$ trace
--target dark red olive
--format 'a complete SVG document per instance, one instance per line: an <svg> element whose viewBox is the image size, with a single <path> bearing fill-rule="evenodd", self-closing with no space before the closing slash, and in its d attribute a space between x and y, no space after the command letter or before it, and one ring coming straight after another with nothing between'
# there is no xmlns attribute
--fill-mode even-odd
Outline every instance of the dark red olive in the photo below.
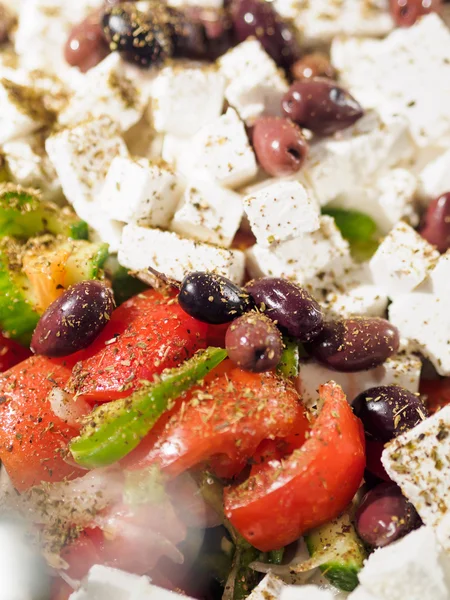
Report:
<svg viewBox="0 0 450 600"><path fill-rule="evenodd" d="M294 29L276 12L272 3L265 0L231 0L229 8L237 39L240 43L250 37L254 37L258 39L266 51L279 66L287 68L300 56L300 49Z"/></svg>
<svg viewBox="0 0 450 600"><path fill-rule="evenodd" d="M269 277L264 277L250 282L245 287L259 308L283 330L289 335L303 342L310 341L319 334L323 326L324 316L319 304L308 292L286 279Z"/></svg>
<svg viewBox="0 0 450 600"><path fill-rule="evenodd" d="M426 213L423 225L420 230L420 235L430 243L436 246L440 253L445 253L450 247L450 191L433 200L430 204Z"/></svg>
<svg viewBox="0 0 450 600"><path fill-rule="evenodd" d="M212 324L222 324L230 322L255 306L248 293L225 277L211 273L201 272L191 272L183 279L178 297L178 301L182 309L191 316L201 321Z"/></svg>
<svg viewBox="0 0 450 600"><path fill-rule="evenodd" d="M108 322L115 307L114 297L110 288L98 281L85 281L72 286L50 305L42 316L32 336L31 348L34 353L52 357L60 357L72 354L89 346L104 328Z"/></svg>
<svg viewBox="0 0 450 600"><path fill-rule="evenodd" d="M234 34L231 21L225 11L206 9L195 7L186 7L179 13L179 17L176 21L174 40L174 56L178 57L214 61L233 46L234 40Z"/></svg>
<svg viewBox="0 0 450 600"><path fill-rule="evenodd" d="M390 10L396 24L401 27L410 27L416 22L419 17L434 12L440 12L442 5L442 0L390 0Z"/></svg>
<svg viewBox="0 0 450 600"><path fill-rule="evenodd" d="M396 327L385 319L377 318L354 317L349 319L327 322L321 333L311 342L307 346L307 351L320 362L329 368L344 372L356 372L374 368L384 363L387 359L398 351L399 345L399 333Z"/></svg>
<svg viewBox="0 0 450 600"><path fill-rule="evenodd" d="M291 119L299 125L306 128L319 135L330 135L350 126L363 116L363 110L360 104L345 90L336 83L327 79L318 78L309 80L303 80L294 82L282 100L282 109L285 116Z"/></svg>
<svg viewBox="0 0 450 600"><path fill-rule="evenodd" d="M391 385L372 388L361 393L353 403L354 412L362 421L366 432L373 440L386 443L395 437L417 425L429 415L419 396L400 386Z"/></svg>
<svg viewBox="0 0 450 600"><path fill-rule="evenodd" d="M65 46L64 53L67 63L74 67L78 67L80 71L84 73L98 64L109 54L110 50L104 36L102 27L100 23L100 13L97 11L73 28Z"/></svg>
<svg viewBox="0 0 450 600"><path fill-rule="evenodd" d="M362 540L371 547L384 547L397 540L421 525L421 520L415 509L402 494L400 489L395 483L381 483L365 495L356 513L356 529Z"/></svg>
<svg viewBox="0 0 450 600"><path fill-rule="evenodd" d="M291 175L300 170L304 163L309 149L305 138L300 128L290 120L276 117L262 117L255 122L252 134L252 143L259 163L266 172L274 177L278 177Z"/></svg>
<svg viewBox="0 0 450 600"><path fill-rule="evenodd" d="M311 78L322 77L330 79L335 79L337 74L326 55L320 52L316 52L305 55L293 64L290 70L292 78L296 80L313 79Z"/></svg>
<svg viewBox="0 0 450 600"><path fill-rule="evenodd" d="M226 334L225 343L229 358L237 366L247 371L259 373L274 369L279 364L282 355L283 345L281 333L269 318L259 313L251 312L236 319L229 327Z"/></svg>

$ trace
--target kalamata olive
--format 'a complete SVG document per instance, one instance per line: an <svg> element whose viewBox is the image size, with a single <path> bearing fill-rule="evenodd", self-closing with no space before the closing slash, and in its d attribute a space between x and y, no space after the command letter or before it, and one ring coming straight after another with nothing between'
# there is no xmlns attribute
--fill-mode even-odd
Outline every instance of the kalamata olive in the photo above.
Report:
<svg viewBox="0 0 450 600"><path fill-rule="evenodd" d="M291 119L299 125L306 128L319 135L330 135L350 126L363 116L363 110L360 104L345 90L336 83L325 78L317 78L313 79L297 81L292 84L282 101L282 109L285 116Z"/></svg>
<svg viewBox="0 0 450 600"><path fill-rule="evenodd" d="M281 333L269 318L259 313L251 312L236 319L228 328L225 339L225 343L228 355L232 362L244 370L258 373L271 370L277 366L281 359L283 348Z"/></svg>
<svg viewBox="0 0 450 600"><path fill-rule="evenodd" d="M231 0L229 8L238 42L242 42L251 36L258 39L266 51L279 66L287 68L300 56L300 49L293 29L275 10L272 3L265 0Z"/></svg>
<svg viewBox="0 0 450 600"><path fill-rule="evenodd" d="M246 288L249 293L259 308L283 330L289 335L303 342L310 341L319 334L323 326L323 313L317 301L306 291L293 283L281 278L265 277L247 283Z"/></svg>
<svg viewBox="0 0 450 600"><path fill-rule="evenodd" d="M389 321L379 318L354 317L349 319L327 322L322 331L307 347L307 351L320 362L329 368L344 372L355 372L374 368L384 363L389 357L397 352L399 345L399 331Z"/></svg>
<svg viewBox="0 0 450 600"><path fill-rule="evenodd" d="M202 272L192 272L186 276L182 282L178 298L179 304L186 313L201 321L212 324L222 324L230 322L240 316L253 307L253 303L248 293L228 279L217 274Z"/></svg>
<svg viewBox="0 0 450 600"><path fill-rule="evenodd" d="M371 547L384 547L402 537L414 529L420 526L421 520L412 504L408 502L397 485L393 483L381 483L365 495L356 513L356 529L362 540Z"/></svg>
<svg viewBox="0 0 450 600"><path fill-rule="evenodd" d="M174 41L174 56L179 57L213 61L226 52L233 45L234 39L232 24L226 12L222 10L204 9L197 7L185 7L176 21Z"/></svg>
<svg viewBox="0 0 450 600"><path fill-rule="evenodd" d="M119 52L124 59L139 66L148 67L160 63L173 54L174 20L173 13L167 9L164 3L152 3L150 8L145 12L140 10L134 2L126 2L115 6L106 8L103 15L102 26L111 50Z"/></svg>
<svg viewBox="0 0 450 600"><path fill-rule="evenodd" d="M42 316L32 336L31 347L33 352L51 357L60 357L69 355L89 346L104 328L108 322L115 307L114 297L110 288L98 281L85 281L72 286L50 305Z"/></svg>
<svg viewBox="0 0 450 600"><path fill-rule="evenodd" d="M78 67L80 71L84 73L98 64L109 54L109 48L104 36L102 27L100 23L100 14L97 10L80 23L73 28L65 46L64 53L67 63L74 67Z"/></svg>
<svg viewBox="0 0 450 600"><path fill-rule="evenodd" d="M321 77L332 79L336 79L336 71L330 62L330 61L326 55L320 52L316 52L305 55L293 64L290 70L293 79L300 80Z"/></svg>
<svg viewBox="0 0 450 600"><path fill-rule="evenodd" d="M301 130L296 124L289 120L275 117L262 117L255 122L252 134L252 142L258 160L263 169L269 174L276 177L291 175L299 171L303 164L308 153L308 145Z"/></svg>
<svg viewBox="0 0 450 600"><path fill-rule="evenodd" d="M442 6L442 0L390 0L390 11L397 25L403 27L410 27L416 22L419 17L432 12L439 12Z"/></svg>
<svg viewBox="0 0 450 600"><path fill-rule="evenodd" d="M428 416L426 408L418 396L406 389L396 385L373 387L361 393L353 403L354 412L362 421L366 432L373 440L386 443L400 434L414 427Z"/></svg>
<svg viewBox="0 0 450 600"><path fill-rule="evenodd" d="M432 201L429 206L425 216L424 223L420 230L420 235L430 243L436 246L440 253L445 253L450 247L450 192L440 196Z"/></svg>

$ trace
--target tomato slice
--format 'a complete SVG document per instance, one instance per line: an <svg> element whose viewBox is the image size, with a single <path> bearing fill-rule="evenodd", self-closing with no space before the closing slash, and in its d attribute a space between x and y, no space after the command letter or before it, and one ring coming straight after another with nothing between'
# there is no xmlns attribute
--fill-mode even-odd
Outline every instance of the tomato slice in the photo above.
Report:
<svg viewBox="0 0 450 600"><path fill-rule="evenodd" d="M171 476L175 476L192 467L219 455L227 455L229 462L230 476L237 469L241 469L246 460L253 455L263 439L287 436L295 431L303 440L310 425L305 409L301 404L297 393L291 384L272 373L256 374L246 372L234 367L230 361L225 361L213 376L208 379L204 386L197 387L179 401L171 416L162 425L158 423L156 428L137 450L129 456L127 463L134 470L154 464Z"/></svg>
<svg viewBox="0 0 450 600"><path fill-rule="evenodd" d="M70 375L70 370L63 361L49 359L42 356L34 356L0 375L0 457L16 489L23 491L43 481L60 481L66 477L71 478L79 475L82 471L64 461L64 451L69 440L77 434L77 430L71 427L55 416L48 400L48 394L55 386L64 387Z"/></svg>
<svg viewBox="0 0 450 600"><path fill-rule="evenodd" d="M426 404L430 413L433 414L450 403L450 378L442 378L444 379L428 380L422 379L420 383L420 393L426 397Z"/></svg>
<svg viewBox="0 0 450 600"><path fill-rule="evenodd" d="M13 340L6 337L0 333L0 372L4 372L11 368L22 361L31 356L31 352L29 349L22 346Z"/></svg>
<svg viewBox="0 0 450 600"><path fill-rule="evenodd" d="M115 310L107 326L99 337L83 355L74 369L68 388L70 392L75 393L91 403L105 402L130 395L145 380L153 381L153 375L161 373L164 369L177 366L186 359L191 357L197 350L206 347L207 325L196 320L185 313L178 304L175 297L166 297L154 290L149 290L132 298Z"/></svg>
<svg viewBox="0 0 450 600"><path fill-rule="evenodd" d="M332 382L321 387L320 395L324 402L324 406L306 442L285 460L275 461L271 469L268 462L259 470L255 467L254 474L242 484L226 488L224 496L225 513L233 525L252 545L263 551L277 549L295 541L305 532L337 516L351 501L362 480L365 464L365 443L362 425L353 413L341 388Z"/></svg>

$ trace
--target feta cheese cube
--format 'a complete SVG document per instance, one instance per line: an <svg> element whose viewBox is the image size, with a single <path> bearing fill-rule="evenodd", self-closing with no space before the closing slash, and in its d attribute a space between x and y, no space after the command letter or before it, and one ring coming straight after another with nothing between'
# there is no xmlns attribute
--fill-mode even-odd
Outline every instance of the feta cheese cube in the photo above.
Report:
<svg viewBox="0 0 450 600"><path fill-rule="evenodd" d="M286 278L306 287L313 292L317 289L322 289L343 275L350 267L352 263L350 256L348 243L343 239L332 218L323 215L320 219L320 228L316 231L302 235L292 240L280 243L272 248L266 248L256 244L247 251L247 266L252 277L270 276Z"/></svg>
<svg viewBox="0 0 450 600"><path fill-rule="evenodd" d="M344 81L363 105L371 108L375 106L383 117L398 115L406 119L417 146L427 146L449 136L450 128L450 115L448 108L450 101L450 86L446 82L450 81L450 32L441 19L434 12L419 20L413 27L397 29L384 40L376 42L370 41L357 44L350 40L351 50L344 52L341 47L347 43L341 41L337 63ZM358 56L358 60L354 60L354 56Z"/></svg>
<svg viewBox="0 0 450 600"><path fill-rule="evenodd" d="M192 147L192 138L175 136L171 134L166 134L163 139L161 156L163 160L170 164L188 179L192 176L191 172L192 168L190 151Z"/></svg>
<svg viewBox="0 0 450 600"><path fill-rule="evenodd" d="M334 600L335 596L331 591L322 589L315 585L304 585L298 586L294 585L290 585L284 587L281 591L280 600Z"/></svg>
<svg viewBox="0 0 450 600"><path fill-rule="evenodd" d="M174 214L181 195L181 190L174 172L168 166L155 164L144 158L136 159L118 156L112 161L102 190L99 197L99 203L105 214L115 220L127 223L134 222L152 227L167 228Z"/></svg>
<svg viewBox="0 0 450 600"><path fill-rule="evenodd" d="M292 239L302 234L316 231L320 226L320 211L318 203L311 190L307 188L298 181L281 180L275 181L254 194L247 196L244 200L244 207L253 232L260 246L268 247L274 243Z"/></svg>
<svg viewBox="0 0 450 600"><path fill-rule="evenodd" d="M376 113L369 112L353 126L333 136L311 144L309 157L302 174L308 178L314 189L321 205L325 205L343 195L356 195L362 187L366 188L372 186L375 180L391 168L411 158L415 150L408 129L407 122L403 119L395 117L382 121Z"/></svg>
<svg viewBox="0 0 450 600"><path fill-rule="evenodd" d="M169 67L164 69L155 80L152 92L152 114L155 129L160 132L170 133L177 136L191 136L204 126L221 116L224 100L224 93L225 81L222 75L211 68L175 68Z"/></svg>
<svg viewBox="0 0 450 600"><path fill-rule="evenodd" d="M180 159L187 172L183 170L183 174L200 179L216 180L220 185L234 189L249 183L256 175L258 170L254 153L249 143L243 122L239 118L235 110L230 108L225 114L204 127L192 138L185 155Z"/></svg>
<svg viewBox="0 0 450 600"><path fill-rule="evenodd" d="M446 150L441 153L433 160L428 163L421 172L419 176L420 184L420 191L421 195L425 200L427 204L431 200L441 195L450 191L450 150Z"/></svg>
<svg viewBox="0 0 450 600"><path fill-rule="evenodd" d="M450 406L447 406L412 429L394 439L384 450L382 456L382 462L388 474L401 488L404 494L415 507L425 524L434 528L438 527L450 509L450 489L449 485L450 475ZM441 539L446 550L450 551L450 528L447 539Z"/></svg>
<svg viewBox="0 0 450 600"><path fill-rule="evenodd" d="M440 549L435 535L429 527L423 527L410 533L402 539L374 552L370 555L358 577L363 588L382 600L447 600L449 596L444 573L440 560Z"/></svg>
<svg viewBox="0 0 450 600"><path fill-rule="evenodd" d="M77 210L77 206L84 202L94 202L100 193L110 166L115 156L127 156L127 150L124 142L119 133L115 124L108 117L102 117L96 121L92 119L73 127L63 129L50 136L46 142L46 150L60 180L66 198Z"/></svg>
<svg viewBox="0 0 450 600"><path fill-rule="evenodd" d="M118 569L101 565L93 565L83 583L82 590L73 593L70 597L70 600L86 600L95 598L101 600L104 598L110 600L131 600L131 598L150 598L151 591L157 586L152 586L148 577L135 575Z"/></svg>
<svg viewBox="0 0 450 600"><path fill-rule="evenodd" d="M103 242L109 244L109 253L117 253L121 239L124 223L111 219L97 203L90 202L86 200L83 200L74 205L77 215L88 224L90 228L90 240L97 242Z"/></svg>
<svg viewBox="0 0 450 600"><path fill-rule="evenodd" d="M170 226L173 231L183 236L224 247L230 246L240 225L243 214L242 198L239 194L219 186L213 182L192 182L186 188L183 199Z"/></svg>
<svg viewBox="0 0 450 600"><path fill-rule="evenodd" d="M406 294L418 286L427 276L439 257L439 253L411 227L405 223L400 222L388 235L381 244L369 263L375 284L390 297L394 298L400 294Z"/></svg>
<svg viewBox="0 0 450 600"><path fill-rule="evenodd" d="M418 393L422 364L420 359L412 354L400 354L390 358L382 365L376 368L356 373L342 373L331 370L312 360L301 362L298 381L298 387L303 401L307 407L311 408L317 405L319 387L332 379L341 386L351 404L359 394L373 387L392 385L398 385L405 388L414 393Z"/></svg>
<svg viewBox="0 0 450 600"><path fill-rule="evenodd" d="M256 119L264 115L281 116L281 101L288 88L286 79L275 63L265 51L260 42L256 40L247 40L230 50L218 60L220 72L225 76L227 83L225 94L226 99L231 106L236 109L242 119L250 125L254 123Z"/></svg>
<svg viewBox="0 0 450 600"><path fill-rule="evenodd" d="M98 118L103 115L108 116L119 125L120 131L126 131L140 119L148 100L130 76L125 64L118 53L113 52L99 64L87 73L65 110L59 116L59 122L63 125L73 125L90 118Z"/></svg>
<svg viewBox="0 0 450 600"><path fill-rule="evenodd" d="M154 282L154 278L148 271L149 266L178 281L182 280L187 273L193 271L208 271L217 273L226 277L238 284L243 284L245 265L245 257L243 253L237 250L229 250L183 238L172 232L165 232L160 230L141 227L130 223L124 228L118 256L119 264L137 273L142 280L150 283Z"/></svg>
<svg viewBox="0 0 450 600"><path fill-rule="evenodd" d="M380 600L380 599L374 596L365 590L362 586L358 586L348 597L348 600Z"/></svg>
<svg viewBox="0 0 450 600"><path fill-rule="evenodd" d="M278 578L272 573L268 573L263 579L252 591L249 595L247 600L278 600L282 592L286 587L282 580Z"/></svg>

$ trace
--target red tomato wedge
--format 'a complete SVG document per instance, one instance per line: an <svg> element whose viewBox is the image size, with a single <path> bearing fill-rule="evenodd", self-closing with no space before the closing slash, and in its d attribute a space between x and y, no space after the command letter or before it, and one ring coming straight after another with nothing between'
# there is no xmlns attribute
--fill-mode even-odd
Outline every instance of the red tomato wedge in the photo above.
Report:
<svg viewBox="0 0 450 600"><path fill-rule="evenodd" d="M11 368L22 361L31 356L31 351L27 348L24 347L0 333L0 372L4 372Z"/></svg>
<svg viewBox="0 0 450 600"><path fill-rule="evenodd" d="M365 462L365 445L362 425L353 413L341 388L332 382L320 387L320 395L324 402L324 406L306 442L282 462L275 461L273 468L268 468L267 464L242 484L225 489L224 502L226 515L233 525L252 545L263 551L277 549L295 541L305 532L334 518L349 504L358 489L363 477Z"/></svg>
<svg viewBox="0 0 450 600"><path fill-rule="evenodd" d="M83 472L64 461L64 451L69 440L77 434L77 430L69 426L54 415L48 400L48 394L55 386L64 387L70 375L70 370L62 361L52 360L42 356L36 356L28 359L0 375L0 458L17 490L23 491L43 481L60 481L66 477L79 476Z"/></svg>
<svg viewBox="0 0 450 600"><path fill-rule="evenodd" d="M86 352L82 354L80 361L75 367L67 389L92 403L105 402L128 396L137 388L143 380L153 380L153 376L160 373L165 369L177 366L186 359L191 357L198 349L205 348L208 326L192 318L183 311L174 297L165 297L155 290L149 290L132 298L115 310L107 326L102 333Z"/></svg>
<svg viewBox="0 0 450 600"><path fill-rule="evenodd" d="M133 469L139 469L154 464L158 466L171 476L176 476L184 471L217 455L226 455L231 462L230 470L242 468L242 463L254 454L262 440L269 438L281 438L295 432L303 439L310 426L305 409L301 404L297 393L291 384L272 373L256 374L246 372L234 367L230 361L226 361L202 386L197 387L179 401L170 418L166 418L162 426L159 422L156 428L137 450L128 457L127 464Z"/></svg>
<svg viewBox="0 0 450 600"><path fill-rule="evenodd" d="M426 397L426 405L430 413L433 414L450 403L450 378L443 378L445 379L429 380L421 380L420 385L420 393Z"/></svg>

